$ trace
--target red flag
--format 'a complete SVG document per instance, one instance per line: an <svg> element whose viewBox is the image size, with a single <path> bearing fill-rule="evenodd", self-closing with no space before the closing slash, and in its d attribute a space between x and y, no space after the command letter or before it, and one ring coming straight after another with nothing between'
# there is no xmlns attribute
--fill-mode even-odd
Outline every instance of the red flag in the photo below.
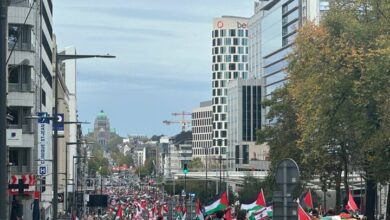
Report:
<svg viewBox="0 0 390 220"><path fill-rule="evenodd" d="M259 193L256 203L256 204L262 206L262 207L266 207L265 197L264 196L263 189L261 189L260 195Z"/></svg>
<svg viewBox="0 0 390 220"><path fill-rule="evenodd" d="M311 220L310 216L306 213L299 203L298 204L298 219L301 220Z"/></svg>
<svg viewBox="0 0 390 220"><path fill-rule="evenodd" d="M196 207L195 214L198 215L201 213L201 207L200 202L198 197L196 204Z"/></svg>
<svg viewBox="0 0 390 220"><path fill-rule="evenodd" d="M226 206L229 206L229 201L227 196L227 192L226 191L221 195L220 202L220 203Z"/></svg>
<svg viewBox="0 0 390 220"><path fill-rule="evenodd" d="M310 189L309 190L304 198L304 201L307 207L313 209L313 204L312 197Z"/></svg>
<svg viewBox="0 0 390 220"><path fill-rule="evenodd" d="M118 205L118 210L116 214L116 217L120 217L121 220L123 217L123 213L121 205Z"/></svg>
<svg viewBox="0 0 390 220"><path fill-rule="evenodd" d="M232 220L231 213L231 208L228 208L228 209L225 214L225 219L228 220Z"/></svg>
<svg viewBox="0 0 390 220"><path fill-rule="evenodd" d="M347 206L346 205L347 210L354 212L355 212L359 209L358 208L356 204L352 195L351 191L349 191L348 195L349 193L349 196Z"/></svg>
<svg viewBox="0 0 390 220"><path fill-rule="evenodd" d="M141 200L141 207L142 209L146 209L147 205L147 201L143 200Z"/></svg>

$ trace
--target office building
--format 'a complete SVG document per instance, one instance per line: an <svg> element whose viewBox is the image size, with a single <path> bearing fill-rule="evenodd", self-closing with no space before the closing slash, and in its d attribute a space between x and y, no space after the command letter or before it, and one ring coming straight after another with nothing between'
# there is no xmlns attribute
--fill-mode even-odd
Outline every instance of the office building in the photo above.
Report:
<svg viewBox="0 0 390 220"><path fill-rule="evenodd" d="M222 155L224 158L228 144L227 133L228 128L227 117L227 85L230 80L242 78L243 79L248 78L248 18L229 16L223 16L220 18L216 18L213 20L212 43L212 101L213 123L213 146L210 153L215 156Z"/></svg>
<svg viewBox="0 0 390 220"><path fill-rule="evenodd" d="M30 207L33 199L33 191L38 190L42 190L42 200L41 207L44 209L43 214L50 212L51 188L51 164L46 161L35 162L41 149L45 152L41 159L51 159L51 128L50 124L46 124L40 127L36 119L29 119L29 116L35 115L39 112L45 112L51 115L54 103L53 100L53 69L52 65L53 55L53 47L52 14L53 8L51 0L34 1L28 0L11 0L8 9L8 86L7 106L12 119L9 123L7 131L7 144L9 148L9 169L10 183L19 179L24 179L24 183L31 185L26 191L29 196L25 197L21 200L24 216L31 216L32 211ZM41 162L46 176L39 176L37 166ZM34 187L39 183L48 184L41 188ZM9 200L11 201L15 191L11 191ZM37 132L41 127L44 132ZM45 142L40 142L40 140L45 140Z"/></svg>
<svg viewBox="0 0 390 220"><path fill-rule="evenodd" d="M211 149L213 137L212 136L213 133L212 128L213 124L212 123L212 101L200 102L200 106L192 111L192 123L191 121L192 129L192 154L193 158L200 158L204 163L206 156L206 151ZM208 151L208 156L210 153Z"/></svg>
<svg viewBox="0 0 390 220"><path fill-rule="evenodd" d="M285 69L288 65L287 56L292 50L292 46L297 33L298 28L307 20L318 22L321 16L329 7L328 0L308 0L304 1L294 0L273 0L271 1L261 1L255 2L255 14L250 18L249 35L249 47L250 55L249 59L250 67L250 75L257 77L262 77L264 85L263 98L269 98L274 90L283 86L286 82L288 76ZM270 122L263 121L263 125ZM266 114L267 110L265 110L262 117Z"/></svg>
<svg viewBox="0 0 390 220"><path fill-rule="evenodd" d="M102 109L98 114L95 120L94 127L94 135L95 139L99 142L97 143L103 146L103 147L107 147L110 137L110 125L109 120L107 116Z"/></svg>
<svg viewBox="0 0 390 220"><path fill-rule="evenodd" d="M160 174L166 178L171 178L170 174L170 170L169 149L169 139L171 139L167 136L162 136L159 141L159 153L160 161L159 165L158 174Z"/></svg>
<svg viewBox="0 0 390 220"><path fill-rule="evenodd" d="M260 145L256 144L256 131L261 128L261 111L262 107L261 103L262 91L262 84L261 79L238 79L229 82L228 87L228 94L227 98L228 108L228 144L229 142L227 156L232 159L228 162L230 170L268 170L269 161L265 161L268 156L268 147L265 145Z"/></svg>
<svg viewBox="0 0 390 220"><path fill-rule="evenodd" d="M170 177L172 177L176 174L184 172L183 171L183 167L184 163L189 163L192 159L192 136L191 131L185 131L170 138L169 140L168 153L167 158L169 166L168 167L168 172L167 172Z"/></svg>

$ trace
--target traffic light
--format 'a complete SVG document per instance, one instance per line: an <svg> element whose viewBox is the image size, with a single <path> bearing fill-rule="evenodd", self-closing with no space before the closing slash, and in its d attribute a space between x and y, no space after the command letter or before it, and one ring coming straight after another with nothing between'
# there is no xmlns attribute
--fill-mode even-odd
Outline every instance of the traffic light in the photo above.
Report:
<svg viewBox="0 0 390 220"><path fill-rule="evenodd" d="M46 190L46 177L42 177L40 184L41 184L41 192L45 192Z"/></svg>
<svg viewBox="0 0 390 220"><path fill-rule="evenodd" d="M183 173L186 174L188 173L188 169L187 162L185 162L184 165L183 169Z"/></svg>

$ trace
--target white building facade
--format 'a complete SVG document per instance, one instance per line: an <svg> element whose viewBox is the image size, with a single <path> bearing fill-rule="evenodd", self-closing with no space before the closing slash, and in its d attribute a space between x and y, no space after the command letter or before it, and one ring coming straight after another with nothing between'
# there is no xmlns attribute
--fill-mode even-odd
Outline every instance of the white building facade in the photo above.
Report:
<svg viewBox="0 0 390 220"><path fill-rule="evenodd" d="M42 192L42 206L46 213L50 213L50 203L52 195L51 182L52 182L51 169L51 165L48 161L43 162L46 169L47 176L42 176L38 175L37 166L39 162L34 161L38 158L38 140L38 130L39 128L37 120L29 120L28 117L32 115L37 115L38 112L45 112L51 115L54 103L53 100L53 68L52 64L53 56L53 45L52 14L53 8L51 0L34 1L28 0L11 0L8 9L8 62L7 105L10 115L14 118L8 123L7 136L7 144L9 148L9 174L10 180L28 177L29 191L29 196L22 199L24 216L31 216L31 210L30 206L34 198L32 192L35 190ZM45 131L43 137L46 141L43 146L46 160L52 159L51 154L52 143L51 142L51 127L49 123L44 126ZM38 182L45 185L39 188L35 187ZM8 199L12 200L12 194Z"/></svg>
<svg viewBox="0 0 390 220"><path fill-rule="evenodd" d="M213 122L213 146L211 149L211 154L225 156L228 144L227 101L227 85L230 80L241 78L244 79L248 78L248 18L229 16L223 16L220 18L214 18L213 22L212 41L212 100Z"/></svg>
<svg viewBox="0 0 390 220"><path fill-rule="evenodd" d="M211 153L206 151L210 150L212 146L213 135L212 112L212 101L207 101L205 102L201 102L199 107L193 110L192 113L192 157L195 158L200 158L204 162L206 157L206 153L209 154Z"/></svg>

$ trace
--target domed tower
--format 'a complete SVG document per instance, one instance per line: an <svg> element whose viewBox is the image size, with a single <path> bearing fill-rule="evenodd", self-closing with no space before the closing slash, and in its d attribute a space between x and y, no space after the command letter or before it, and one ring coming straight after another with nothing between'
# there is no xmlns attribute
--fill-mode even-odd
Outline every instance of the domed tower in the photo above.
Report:
<svg viewBox="0 0 390 220"><path fill-rule="evenodd" d="M94 135L99 144L105 147L107 147L110 137L110 125L108 117L106 115L102 109L98 114L95 120L94 127Z"/></svg>

